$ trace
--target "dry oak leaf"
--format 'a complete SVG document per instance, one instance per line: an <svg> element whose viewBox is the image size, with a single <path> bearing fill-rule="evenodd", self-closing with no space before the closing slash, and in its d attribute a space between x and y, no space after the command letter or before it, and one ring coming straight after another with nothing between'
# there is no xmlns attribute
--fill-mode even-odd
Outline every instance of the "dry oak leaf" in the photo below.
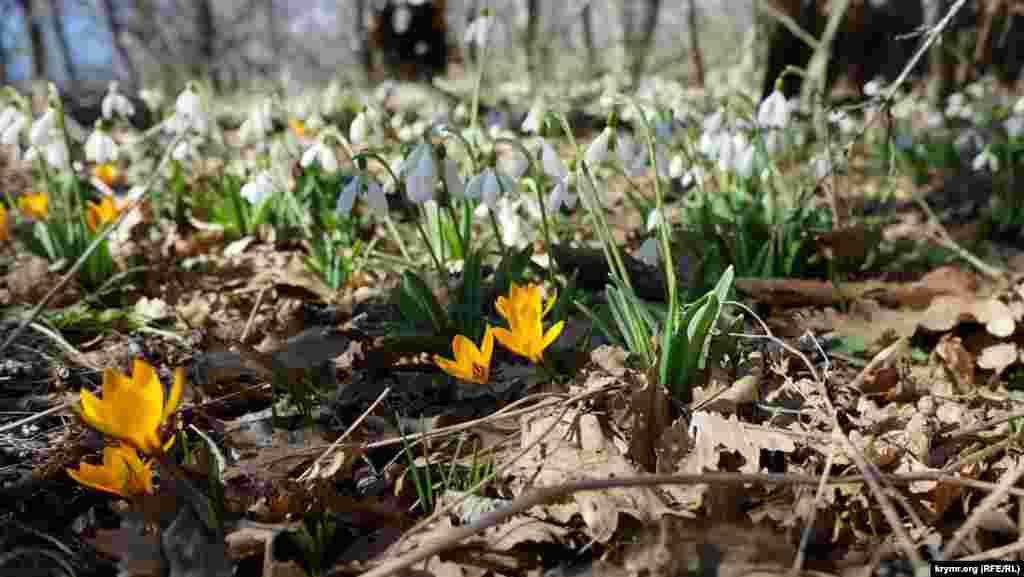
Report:
<svg viewBox="0 0 1024 577"><path fill-rule="evenodd" d="M987 370L993 370L997 375L1001 374L1007 368L1021 358L1021 353L1015 343L1001 343L989 346L983 349L977 359L977 363L980 368Z"/></svg>
<svg viewBox="0 0 1024 577"><path fill-rule="evenodd" d="M585 413L577 419L565 416L551 415L540 417L524 417L522 424L522 447L529 447L554 423L550 433L528 451L516 464L510 474L514 476L513 489L519 491L526 489L526 484L532 480L534 487L551 487L578 480L633 476L640 474L611 439L606 438L597 416ZM542 506L543 513L562 523L568 522L574 515L580 515L586 526L585 531L589 537L603 543L611 539L617 531L620 514L625 514L645 523L655 520L665 513L670 512L658 492L648 487L635 487L573 493L571 501Z"/></svg>

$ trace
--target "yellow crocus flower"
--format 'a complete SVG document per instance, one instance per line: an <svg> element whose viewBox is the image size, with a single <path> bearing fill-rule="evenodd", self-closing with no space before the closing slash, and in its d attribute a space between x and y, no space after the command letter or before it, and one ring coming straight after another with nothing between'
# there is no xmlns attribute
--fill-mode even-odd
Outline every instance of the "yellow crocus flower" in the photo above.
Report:
<svg viewBox="0 0 1024 577"><path fill-rule="evenodd" d="M122 443L118 447L104 447L102 465L93 465L82 462L77 470L67 469L68 475L81 484L124 497L153 492L152 462L142 462L134 448Z"/></svg>
<svg viewBox="0 0 1024 577"><path fill-rule="evenodd" d="M97 165L92 168L92 172L93 176L100 180L109 187L112 187L116 184L120 184L123 180L123 176L114 163L105 163Z"/></svg>
<svg viewBox="0 0 1024 577"><path fill-rule="evenodd" d="M565 321L560 321L551 326L545 333L543 330L542 319L554 305L556 299L553 295L542 309L541 285L531 284L521 288L512 282L509 297L499 296L496 303L496 307L500 315L508 321L509 329L499 327L494 329L495 338L506 348L537 363L541 362L543 351L560 335Z"/></svg>
<svg viewBox="0 0 1024 577"><path fill-rule="evenodd" d="M20 196L18 200L18 207L28 217L38 220L44 220L48 218L49 210L49 199L47 193L43 192L36 193L27 193Z"/></svg>
<svg viewBox="0 0 1024 577"><path fill-rule="evenodd" d="M9 231L8 216L6 207L0 204L0 242L5 242L9 240L10 236Z"/></svg>
<svg viewBox="0 0 1024 577"><path fill-rule="evenodd" d="M105 195L99 204L87 200L86 223L90 230L95 232L100 226L116 219L121 209L110 195Z"/></svg>
<svg viewBox="0 0 1024 577"><path fill-rule="evenodd" d="M102 400L86 390L80 392L80 401L75 408L85 422L100 432L119 439L147 455L160 454L173 444L174 435L165 444L160 437L160 427L175 411L180 400L184 381L184 371L180 367L175 371L173 384L168 397L164 398L164 390L153 368L143 360L135 360L133 367L133 373L131 378L114 369L105 369L102 387Z"/></svg>
<svg viewBox="0 0 1024 577"><path fill-rule="evenodd" d="M452 345L454 361L434 354L434 361L442 370L459 379L479 384L486 384L489 380L489 369L494 346L494 340L493 327L487 326L482 343L482 347L478 349L472 341L463 335L457 335L453 338Z"/></svg>
<svg viewBox="0 0 1024 577"><path fill-rule="evenodd" d="M289 127L294 131L296 135L300 137L304 137L307 133L307 129L304 121L296 118L291 118L288 122Z"/></svg>

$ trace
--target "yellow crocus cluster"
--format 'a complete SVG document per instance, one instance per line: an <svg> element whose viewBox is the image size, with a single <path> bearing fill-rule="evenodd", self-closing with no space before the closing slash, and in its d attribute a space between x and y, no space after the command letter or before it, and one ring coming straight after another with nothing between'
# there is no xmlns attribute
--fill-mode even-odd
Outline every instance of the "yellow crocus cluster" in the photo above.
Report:
<svg viewBox="0 0 1024 577"><path fill-rule="evenodd" d="M102 465L81 464L78 470L68 470L69 475L83 484L124 496L152 491L152 461L144 462L138 453L151 457L160 455L170 447L174 440L173 434L166 441L162 439L161 428L176 410L181 397L184 380L184 370L176 369L170 392L167 397L153 367L141 360L135 360L131 378L114 369L104 370L101 399L84 389L80 393L80 402L73 407L83 420L93 428L120 441L118 446L105 448Z"/></svg>
<svg viewBox="0 0 1024 577"><path fill-rule="evenodd" d="M487 326L481 348L477 347L470 339L462 335L455 335L452 344L454 360L434 355L434 361L442 370L459 379L480 384L488 383L490 363L495 339L508 349L537 363L541 362L544 350L559 336L564 326L564 321L559 321L544 332L542 320L552 307L556 299L553 295L544 306L540 284L531 284L521 288L512 282L509 297L499 296L496 303L496 308L501 316L509 323L509 328Z"/></svg>

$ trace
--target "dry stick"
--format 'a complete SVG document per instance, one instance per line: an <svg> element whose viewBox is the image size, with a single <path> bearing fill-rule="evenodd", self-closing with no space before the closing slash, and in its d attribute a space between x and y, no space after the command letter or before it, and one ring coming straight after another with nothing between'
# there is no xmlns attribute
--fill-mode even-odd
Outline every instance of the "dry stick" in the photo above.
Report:
<svg viewBox="0 0 1024 577"><path fill-rule="evenodd" d="M957 561L980 561L996 559L1005 559L1014 554L1024 552L1024 540L1018 540L1017 542L983 552L955 559Z"/></svg>
<svg viewBox="0 0 1024 577"><path fill-rule="evenodd" d="M805 520L806 524L801 537L801 541L791 570L791 575L798 575L802 570L807 546L809 542L817 512L820 504L824 501L824 494L827 484L828 477L834 460L835 451L829 451L814 500L814 505L808 513Z"/></svg>
<svg viewBox="0 0 1024 577"><path fill-rule="evenodd" d="M577 492L664 485L705 484L734 485L743 484L792 485L819 485L822 479L817 476L797 475L723 473L703 473L705 474L650 475L609 479L588 479L571 482L561 485L536 489L512 502L507 508L486 514L473 523L452 529L443 538L422 546L414 552L382 564L370 571L363 573L360 577L386 577L454 546L464 539L483 531L533 507ZM957 483L965 480L953 476L930 472L901 475L880 475L879 477L893 483L906 484L923 481L935 481ZM874 476L852 475L835 478L827 482L827 486L867 482ZM993 484L985 484L997 489ZM1024 494L1024 489L1016 492Z"/></svg>
<svg viewBox="0 0 1024 577"><path fill-rule="evenodd" d="M271 285L268 284L261 289L257 296L256 302L254 304L243 330L243 332L239 338L239 342L244 342L247 338L255 318L255 316L261 304L266 292L268 291Z"/></svg>
<svg viewBox="0 0 1024 577"><path fill-rule="evenodd" d="M26 327L36 319L43 309L55 295L67 285L101 243L111 236L129 212L141 205L142 197L131 203L127 208L119 213L112 224L92 241L88 246L85 251L50 291L45 294L39 302L0 345L0 354L19 337ZM159 164L144 185L144 190L148 192L152 187L174 149L184 136L180 133L167 148Z"/></svg>
<svg viewBox="0 0 1024 577"><path fill-rule="evenodd" d="M373 403L349 426L347 430L326 449L296 480L303 481L314 474L314 470L318 470L320 462L325 459L327 455L333 451L351 435L356 429L390 393L392 387L388 385L381 393Z"/></svg>
<svg viewBox="0 0 1024 577"><path fill-rule="evenodd" d="M1009 413L1005 415L993 418L980 424L962 428L951 433L947 436L943 437L943 441L950 441L973 435L996 426L1004 422L1019 418L1024 417L1024 410L1020 410Z"/></svg>
<svg viewBox="0 0 1024 577"><path fill-rule="evenodd" d="M951 540L947 543L942 552L942 558L948 559L955 553L963 540L981 521L984 516L991 510L1008 494L1008 490L1015 485L1024 474L1024 459L1020 459L1017 464L1016 468L1004 474L995 491L986 496L978 506L972 510L971 514L966 521L955 531Z"/></svg>
<svg viewBox="0 0 1024 577"><path fill-rule="evenodd" d="M1006 278L1006 271L989 265L965 249L955 241L925 201L921 198L915 198L916 202L927 215L928 223L933 229L933 236L940 246L955 253L992 280L997 282Z"/></svg>

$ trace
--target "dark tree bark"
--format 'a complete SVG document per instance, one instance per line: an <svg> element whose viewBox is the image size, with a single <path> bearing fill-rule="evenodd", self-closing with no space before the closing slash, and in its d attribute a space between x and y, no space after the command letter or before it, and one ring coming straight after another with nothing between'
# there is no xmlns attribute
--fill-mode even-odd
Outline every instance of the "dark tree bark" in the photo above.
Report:
<svg viewBox="0 0 1024 577"><path fill-rule="evenodd" d="M193 73L199 77L208 77L213 91L219 93L221 89L220 79L215 66L216 28L215 18L210 0L193 0L195 24L195 39L197 50L197 61L193 63Z"/></svg>
<svg viewBox="0 0 1024 577"><path fill-rule="evenodd" d="M586 69L586 76L588 79L593 77L596 71L596 55L592 17L592 10L589 2L583 6L580 14L584 44Z"/></svg>
<svg viewBox="0 0 1024 577"><path fill-rule="evenodd" d="M640 80L645 71L646 61L649 53L660 12L661 0L647 0L643 22L639 37L633 43L633 57L631 67L631 74L634 87L639 85Z"/></svg>
<svg viewBox="0 0 1024 577"><path fill-rule="evenodd" d="M22 12L25 28L29 33L32 61L31 75L33 82L47 78L47 69L46 56L42 30L37 17L37 8L35 0L17 0Z"/></svg>
<svg viewBox="0 0 1024 577"><path fill-rule="evenodd" d="M524 37L524 48L526 56L527 69L532 87L537 85L538 75L537 48L536 44L539 19L540 0L527 0L526 8L527 10L527 19Z"/></svg>
<svg viewBox="0 0 1024 577"><path fill-rule="evenodd" d="M134 89L138 87L138 77L134 62L129 55L125 45L122 27L117 17L111 0L98 0L98 10L110 33L112 45L117 59L124 68L125 75L130 88ZM140 10L144 7L140 6L136 8Z"/></svg>
<svg viewBox="0 0 1024 577"><path fill-rule="evenodd" d="M65 67L70 85L75 86L78 80L76 67L71 53L68 41L63 10L64 6L64 0L49 0L49 5L52 23L54 28L56 41Z"/></svg>
<svg viewBox="0 0 1024 577"><path fill-rule="evenodd" d="M280 70L279 64L281 56L281 43L278 22L279 18L276 12L274 0L263 0L263 6L266 26L267 40L268 48L271 54L271 61L269 64L269 72L275 74Z"/></svg>
<svg viewBox="0 0 1024 577"><path fill-rule="evenodd" d="M691 64L693 69L697 86L702 87L705 85L705 72L701 47L700 45L698 21L699 18L696 0L689 0L687 23L689 31L690 43Z"/></svg>
<svg viewBox="0 0 1024 577"><path fill-rule="evenodd" d="M372 55L368 47L369 36L366 24L367 12L366 0L355 0L354 5L354 9L355 13L352 24L352 47L363 70L365 78L369 79L372 74Z"/></svg>

